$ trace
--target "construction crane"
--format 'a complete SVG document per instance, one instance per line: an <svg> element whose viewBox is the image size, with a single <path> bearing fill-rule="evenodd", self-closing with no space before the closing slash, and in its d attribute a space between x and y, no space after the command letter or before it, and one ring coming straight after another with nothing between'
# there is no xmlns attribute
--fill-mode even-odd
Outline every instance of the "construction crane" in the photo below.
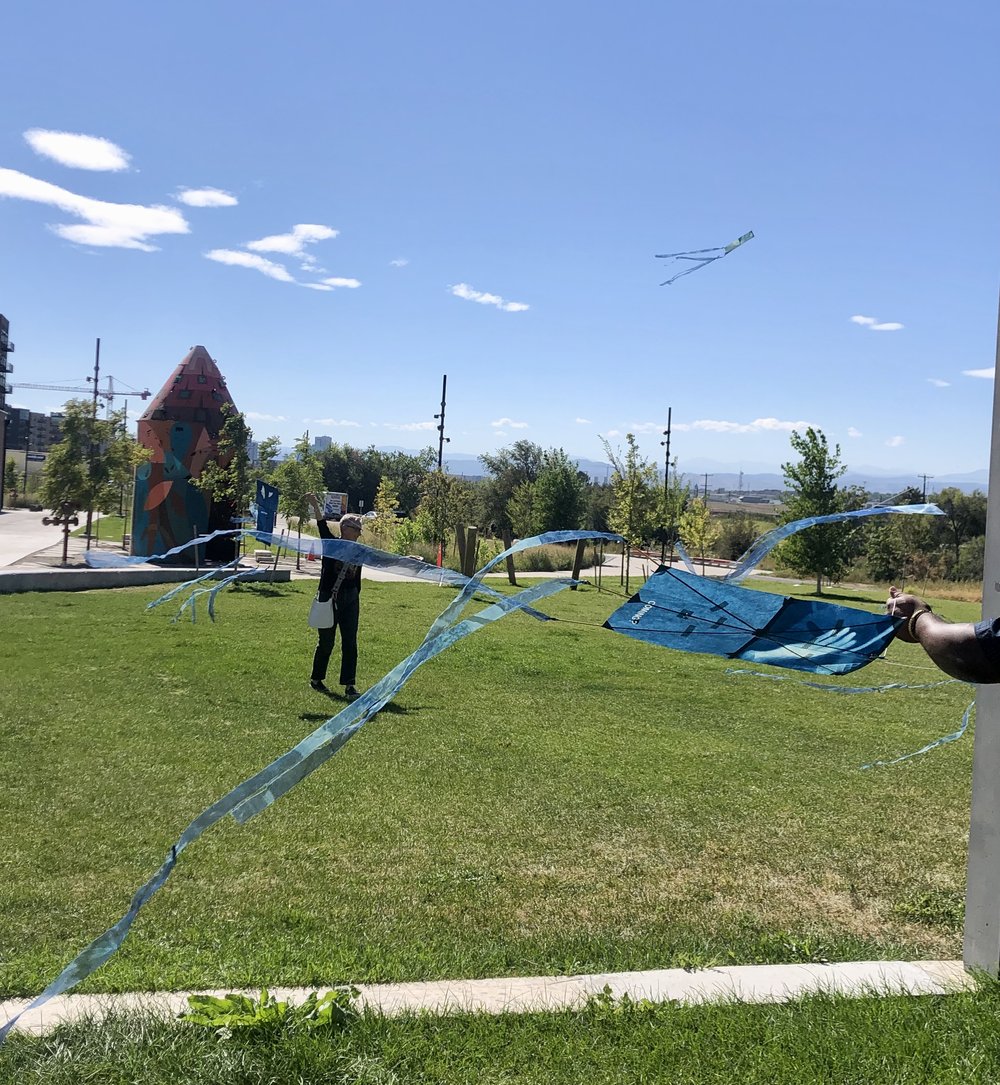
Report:
<svg viewBox="0 0 1000 1085"><path fill-rule="evenodd" d="M148 388L141 391L122 391L114 387L114 377L107 377L108 388L104 390L82 387L54 384L18 382L15 388L20 389L27 389L57 391L78 394L105 400L110 408L116 396L138 396L144 401L152 395ZM87 377L85 381L93 383L93 377Z"/></svg>

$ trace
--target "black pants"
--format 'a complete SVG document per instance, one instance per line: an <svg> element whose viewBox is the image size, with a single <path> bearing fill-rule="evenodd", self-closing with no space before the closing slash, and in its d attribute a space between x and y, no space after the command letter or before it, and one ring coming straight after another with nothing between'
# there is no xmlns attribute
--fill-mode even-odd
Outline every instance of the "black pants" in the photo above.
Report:
<svg viewBox="0 0 1000 1085"><path fill-rule="evenodd" d="M357 636L359 620L359 598L356 593L347 598L335 600L333 605L335 621L333 627L317 630L318 641L314 656L311 681L325 681L328 664L334 646L338 627L341 634L341 659L340 684L346 686L355 685L358 654Z"/></svg>

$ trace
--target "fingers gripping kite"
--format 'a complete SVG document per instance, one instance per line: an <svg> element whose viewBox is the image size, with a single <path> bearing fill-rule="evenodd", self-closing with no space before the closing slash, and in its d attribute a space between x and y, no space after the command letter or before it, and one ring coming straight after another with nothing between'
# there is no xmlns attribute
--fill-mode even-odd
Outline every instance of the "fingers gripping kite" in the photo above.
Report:
<svg viewBox="0 0 1000 1085"><path fill-rule="evenodd" d="M722 258L752 239L754 235L751 230L725 246L663 254L656 254L655 258L671 261L670 269L680 269L660 285L670 285L679 278L698 270L710 263Z"/></svg>

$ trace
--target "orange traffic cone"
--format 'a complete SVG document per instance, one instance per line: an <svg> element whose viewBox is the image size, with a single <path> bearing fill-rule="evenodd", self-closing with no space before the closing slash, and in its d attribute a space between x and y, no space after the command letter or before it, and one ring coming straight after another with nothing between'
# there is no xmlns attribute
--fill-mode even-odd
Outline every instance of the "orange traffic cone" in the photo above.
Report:
<svg viewBox="0 0 1000 1085"><path fill-rule="evenodd" d="M307 556L307 561L316 562L317 558L314 545L312 545Z"/></svg>

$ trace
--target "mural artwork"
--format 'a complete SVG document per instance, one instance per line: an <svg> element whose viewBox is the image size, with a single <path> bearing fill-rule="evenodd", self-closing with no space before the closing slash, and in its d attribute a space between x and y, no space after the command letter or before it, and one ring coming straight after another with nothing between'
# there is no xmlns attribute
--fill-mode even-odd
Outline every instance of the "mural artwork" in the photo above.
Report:
<svg viewBox="0 0 1000 1085"><path fill-rule="evenodd" d="M148 461L137 468L132 537L133 555L159 555L200 535L232 528L233 509L225 503L216 502L192 484L209 460L217 459L217 442L224 423L223 406L237 409L218 368L204 346L195 346L188 352L138 421L138 442L153 453ZM203 557L209 561L228 561L235 556L234 542L226 537L207 543ZM177 561L188 562L190 558L179 557Z"/></svg>

